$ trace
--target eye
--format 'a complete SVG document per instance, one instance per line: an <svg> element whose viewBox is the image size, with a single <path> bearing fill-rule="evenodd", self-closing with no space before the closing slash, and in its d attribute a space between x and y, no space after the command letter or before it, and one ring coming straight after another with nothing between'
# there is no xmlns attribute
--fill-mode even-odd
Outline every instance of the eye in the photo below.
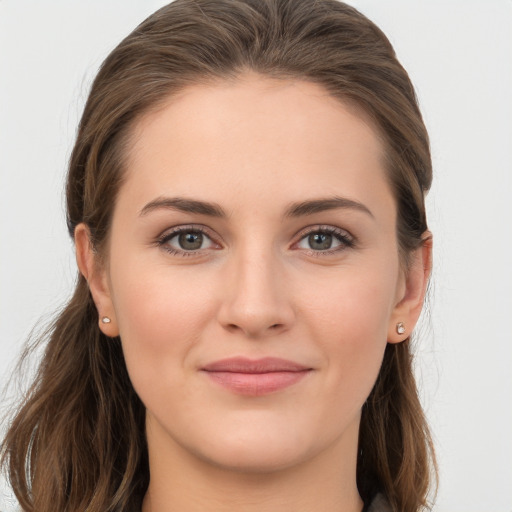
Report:
<svg viewBox="0 0 512 512"><path fill-rule="evenodd" d="M315 252L325 252L330 253L345 249L345 248L354 246L354 238L347 232L338 228L326 226L318 228L311 229L301 238L297 244L297 248Z"/></svg>
<svg viewBox="0 0 512 512"><path fill-rule="evenodd" d="M192 228L188 227L174 229L172 232L164 234L158 241L158 245L159 245L172 254L185 255L188 253L194 253L206 249L212 248L216 246L210 237L200 228L196 227Z"/></svg>

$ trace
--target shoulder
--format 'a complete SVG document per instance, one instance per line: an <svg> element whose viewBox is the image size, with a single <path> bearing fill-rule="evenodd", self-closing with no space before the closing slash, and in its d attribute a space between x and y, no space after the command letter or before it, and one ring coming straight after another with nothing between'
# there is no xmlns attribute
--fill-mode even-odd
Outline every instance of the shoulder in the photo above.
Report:
<svg viewBox="0 0 512 512"><path fill-rule="evenodd" d="M370 504L364 508L364 512L393 512L388 502L385 497L381 494L377 494Z"/></svg>

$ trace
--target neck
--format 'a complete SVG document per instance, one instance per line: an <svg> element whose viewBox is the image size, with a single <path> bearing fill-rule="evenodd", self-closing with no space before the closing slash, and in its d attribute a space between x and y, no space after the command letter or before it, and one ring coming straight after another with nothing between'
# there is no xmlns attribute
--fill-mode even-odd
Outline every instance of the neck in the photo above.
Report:
<svg viewBox="0 0 512 512"><path fill-rule="evenodd" d="M169 512L178 510L182 512L224 512L236 510L242 512L282 512L292 510L296 512L360 512L363 505L357 490L356 480L357 442L358 424L345 432L343 437L317 455L287 468L266 472L220 467L193 454L176 444L168 441L165 445L156 442L155 435L148 436L149 456L151 472L149 487L143 503L142 512Z"/></svg>

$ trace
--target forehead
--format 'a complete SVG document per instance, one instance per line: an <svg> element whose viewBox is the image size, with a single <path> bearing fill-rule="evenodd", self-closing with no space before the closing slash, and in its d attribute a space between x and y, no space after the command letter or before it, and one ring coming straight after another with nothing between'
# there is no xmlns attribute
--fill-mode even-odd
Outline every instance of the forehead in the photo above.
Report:
<svg viewBox="0 0 512 512"><path fill-rule="evenodd" d="M360 195L365 187L367 194L379 186L387 188L383 162L383 146L376 130L365 116L354 107L331 96L323 87L309 82L263 78L257 75L246 75L236 80L191 86L172 96L157 110L144 116L134 127L127 163L127 185L140 195L187 194L203 193L203 199L217 200L214 194L231 192L234 199L246 193L259 194L263 201L270 190L276 200L276 193L285 200L300 200L303 194L326 196L338 193L345 195Z"/></svg>

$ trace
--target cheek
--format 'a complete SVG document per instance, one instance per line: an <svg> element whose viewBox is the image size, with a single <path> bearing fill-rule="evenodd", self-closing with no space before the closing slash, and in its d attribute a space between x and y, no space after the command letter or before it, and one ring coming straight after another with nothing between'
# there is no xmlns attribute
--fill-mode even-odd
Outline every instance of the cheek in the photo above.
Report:
<svg viewBox="0 0 512 512"><path fill-rule="evenodd" d="M112 286L115 291L113 300L125 357L131 379L136 389L158 381L171 383L180 372L174 371L187 365L187 355L199 340L201 334L212 315L211 294L204 280L201 287L195 279L191 280L186 271L173 273L165 266L147 271L150 266L120 265L112 275Z"/></svg>
<svg viewBox="0 0 512 512"><path fill-rule="evenodd" d="M337 339L345 345L353 345L355 349L366 344L386 342L388 325L395 301L398 265L378 266L367 265L361 269L353 268L345 268L337 274L324 276L314 276L312 280L301 287L310 292L306 294L302 292L303 299L302 303L303 314L309 317L312 325L317 332L325 332L324 339Z"/></svg>
<svg viewBox="0 0 512 512"><path fill-rule="evenodd" d="M373 273L368 265L365 273L347 272L332 286L332 279L327 292L320 293L317 287L303 307L304 315L309 321L310 336L316 339L326 358L328 380L327 384L331 392L331 399L338 404L342 402L353 407L354 411L362 405L370 392L377 377L387 343L387 336L389 320L393 308L397 275L387 269L387 273L377 268Z"/></svg>

